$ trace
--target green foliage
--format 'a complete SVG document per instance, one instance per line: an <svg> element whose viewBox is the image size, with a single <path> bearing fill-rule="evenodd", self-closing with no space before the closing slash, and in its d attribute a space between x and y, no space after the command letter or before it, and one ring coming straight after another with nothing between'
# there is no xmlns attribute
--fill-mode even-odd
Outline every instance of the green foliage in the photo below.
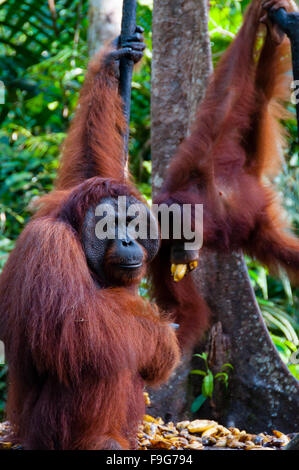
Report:
<svg viewBox="0 0 299 470"><path fill-rule="evenodd" d="M7 372L7 367L8 366L4 365L0 367L0 420L2 419L4 415L5 403L7 392L6 378Z"/></svg>
<svg viewBox="0 0 299 470"><path fill-rule="evenodd" d="M281 358L288 367L291 372L298 378L298 369L294 363L294 353L299 347L298 289L293 290L288 279L282 271L280 281L269 276L268 270L260 265L256 262L251 260L247 257L248 270L252 284L255 290L257 299L266 324L270 333L272 339L279 352Z"/></svg>
<svg viewBox="0 0 299 470"><path fill-rule="evenodd" d="M77 101L78 93L83 81L87 60L87 0L60 0L55 3L56 15L52 15L47 2L28 0L21 2L14 0L5 0L1 2L0 19L0 79L5 85L5 104L0 106L0 266L2 268L18 236L29 216L28 206L34 199L51 189L58 164L59 148L63 140ZM0 367L0 419L5 397L5 387L6 367Z"/></svg>
<svg viewBox="0 0 299 470"><path fill-rule="evenodd" d="M190 371L190 374L203 376L202 384L201 389L201 394L197 397L196 397L191 406L191 412L194 413L198 411L199 409L208 398L212 399L213 395L215 380L223 383L226 389L228 388L229 380L229 369L233 369L232 365L228 363L222 365L221 372L217 373L214 375L209 367L208 362L208 356L206 352L201 354L194 354L195 357L201 358L204 362L204 369L194 369Z"/></svg>
<svg viewBox="0 0 299 470"><path fill-rule="evenodd" d="M5 252L10 250L12 245L10 241L16 239L29 215L27 208L32 199L51 189L58 165L59 149L75 107L79 90L83 81L87 58L87 47L86 43L87 31L87 0L61 0L55 4L55 14L51 12L47 3L30 0L20 3L13 0L2 1L0 16L0 40L1 72L0 79L6 84L5 104L0 106L0 121L2 125L0 136L0 179L1 183L0 196L1 229L0 240L0 261L5 259ZM18 10L18 16L13 14Z"/></svg>

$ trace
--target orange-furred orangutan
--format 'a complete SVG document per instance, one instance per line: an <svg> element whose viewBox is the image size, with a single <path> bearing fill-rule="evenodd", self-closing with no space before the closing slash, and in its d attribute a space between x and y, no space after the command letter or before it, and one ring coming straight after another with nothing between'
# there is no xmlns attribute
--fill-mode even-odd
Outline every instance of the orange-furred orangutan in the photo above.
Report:
<svg viewBox="0 0 299 470"><path fill-rule="evenodd" d="M39 210L25 228L7 262L0 279L0 338L4 341L9 368L9 386L7 408L7 416L12 425L15 439L27 449L128 449L136 447L137 426L142 419L145 409L143 392L144 384L159 384L168 378L179 359L179 351L174 330L151 304L138 296L138 286L147 265L155 256L159 247L159 235L154 239L131 238L127 231L119 238L116 213L115 239L99 239L95 234L97 219L95 208L102 202L116 208L117 198L126 196L128 203L144 204L140 194L123 174L123 136L125 125L118 88L117 70L120 57L125 56L137 61L141 58L143 48L141 30L137 29L136 34L117 50L111 50L95 57L90 64L86 80L80 96L78 109L64 146L62 162L55 189L41 201ZM153 222L153 217L147 208L148 220Z"/></svg>
<svg viewBox="0 0 299 470"><path fill-rule="evenodd" d="M156 204L179 205L189 204L194 208L196 204L203 204L203 246L222 253L240 249L259 260L276 273L280 267L286 270L293 281L299 283L299 240L289 231L286 217L271 182L280 167L284 144L284 132L279 120L286 116L284 105L291 93L291 54L289 41L269 19L267 9L285 7L289 12L292 6L290 0L268 0L264 3L260 0L251 0L243 25L232 43L221 59L211 79L204 99L199 108L197 118L190 136L185 139L169 166L163 187L154 201ZM161 249L152 264L152 272L154 297L160 307L173 313L176 322L180 324L178 333L181 345L186 349L191 348L208 326L210 313L208 307L198 292L191 275L183 276L196 267L201 250L185 250L185 239L162 240ZM193 209L193 231L195 222Z"/></svg>

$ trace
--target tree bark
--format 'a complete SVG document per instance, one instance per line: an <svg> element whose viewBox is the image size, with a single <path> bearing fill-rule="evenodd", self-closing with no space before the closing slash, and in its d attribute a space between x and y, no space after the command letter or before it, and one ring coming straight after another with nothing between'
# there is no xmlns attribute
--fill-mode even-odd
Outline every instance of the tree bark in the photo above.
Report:
<svg viewBox="0 0 299 470"><path fill-rule="evenodd" d="M120 34L122 10L122 0L89 0L89 10L88 14L89 18L88 39L89 55L91 56L103 46L105 42L112 40Z"/></svg>
<svg viewBox="0 0 299 470"><path fill-rule="evenodd" d="M209 365L215 375L220 370L223 363L230 362L234 368L230 382L227 396L223 387L218 387L213 402L201 410L199 418L208 412L214 418L229 426L235 426L256 433L265 431L271 432L274 428L286 433L299 432L299 383L291 374L281 359L270 337L255 297L249 278L245 262L242 253L234 253L227 255L205 251L201 260L200 274L196 276L196 281L214 315L214 324L221 323L222 331L214 338L214 329L211 330L210 341L207 347L209 354ZM198 387L195 383L193 392L199 394Z"/></svg>
<svg viewBox="0 0 299 470"><path fill-rule="evenodd" d="M192 273L198 288L208 303L213 313L213 322L208 341L200 347L209 351L209 364L214 374L220 371L223 364L229 361L234 368L227 395L221 386L217 385L212 402L205 404L198 413L198 417L215 418L224 424L237 426L252 432L270 431L277 428L284 432L294 432L299 430L299 384L282 362L271 340L255 298L242 253L233 253L229 256L202 249L200 267ZM197 106L204 95L208 77L212 69L208 27L208 10L206 1L188 0L155 0L153 15L152 109L152 138L153 194L157 193L161 187L167 167L177 147L190 130ZM187 370L198 367L198 362L193 363L190 357L184 357L181 365L167 385L155 392L151 392L152 404L151 412L167 419L185 419L188 415L192 399L200 393L201 384L197 378L188 378Z"/></svg>
<svg viewBox="0 0 299 470"><path fill-rule="evenodd" d="M190 131L191 124L196 112L197 107L204 95L208 79L212 71L211 51L208 30L208 9L205 1L187 0L154 0L152 32L153 55L152 60L151 127L152 159L152 187L153 197L160 190L169 163L181 141ZM151 413L164 419L177 421L188 417L188 377L191 357L185 356L167 385L150 392L152 402Z"/></svg>
<svg viewBox="0 0 299 470"><path fill-rule="evenodd" d="M152 69L152 96L151 111L152 133L153 193L155 195L161 187L167 167L178 145L188 133L199 102L203 98L208 78L212 70L210 43L208 33L208 12L205 0L198 1L194 0L154 0L152 35L153 46Z"/></svg>

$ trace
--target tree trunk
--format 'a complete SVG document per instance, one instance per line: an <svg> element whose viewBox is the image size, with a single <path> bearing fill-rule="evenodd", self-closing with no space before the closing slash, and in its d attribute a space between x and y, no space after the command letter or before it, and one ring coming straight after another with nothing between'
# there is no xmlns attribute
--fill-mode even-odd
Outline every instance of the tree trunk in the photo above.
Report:
<svg viewBox="0 0 299 470"><path fill-rule="evenodd" d="M214 374L220 371L222 364L229 362L235 367L229 385L227 397L223 387L218 387L211 407L203 407L199 416L208 413L225 424L243 428L250 432L271 431L276 428L286 433L299 432L299 383L291 374L282 361L270 337L263 319L250 282L245 262L241 253L234 253L227 255L209 252L206 250L201 261L200 275L196 275L196 281L213 313L215 322L210 333L210 339L207 349L209 353L209 364ZM199 392L195 384L195 393ZM221 327L219 332L219 322Z"/></svg>
<svg viewBox="0 0 299 470"><path fill-rule="evenodd" d="M152 29L153 33L152 82L152 103L151 110L152 136L153 194L157 193L161 187L168 164L178 145L188 133L199 102L203 98L208 78L212 70L210 43L208 33L208 13L205 0L198 1L194 0L154 0L153 19Z"/></svg>
<svg viewBox="0 0 299 470"><path fill-rule="evenodd" d="M89 13L88 11L89 21L88 37L89 55L91 56L102 47L105 42L113 39L119 35L120 33L122 10L122 0L89 0Z"/></svg>
<svg viewBox="0 0 299 470"><path fill-rule="evenodd" d="M208 9L205 1L189 0L154 0L153 19L152 29L153 33L152 80L151 126L152 136L152 190L154 196L160 189L169 163L179 144L188 133L198 105L204 95L209 75L212 71L211 52L208 31ZM184 357L168 384L155 391L150 392L152 403L150 412L165 419L177 421L188 417L188 379L191 357Z"/></svg>
<svg viewBox="0 0 299 470"><path fill-rule="evenodd" d="M285 432L299 431L299 384L282 362L271 340L255 298L242 253L233 253L229 256L202 249L200 268L191 274L213 313L213 323L208 342L200 347L209 351L209 364L214 374L220 371L223 364L230 362L234 368L227 396L220 384L216 385L213 401L204 405L197 416L214 418L227 425L234 425L253 432L270 431L276 427ZM208 32L208 9L205 1L189 0L155 0L153 16L152 110L152 137L153 193L157 193L161 187L167 166L178 145L188 133L198 104L204 95L208 77L211 71L211 56ZM184 357L180 367L165 387L151 393L152 405L151 413L175 420L187 418L192 399L200 393L201 384L197 378L188 378L188 370L198 367L198 361L192 365L191 357Z"/></svg>

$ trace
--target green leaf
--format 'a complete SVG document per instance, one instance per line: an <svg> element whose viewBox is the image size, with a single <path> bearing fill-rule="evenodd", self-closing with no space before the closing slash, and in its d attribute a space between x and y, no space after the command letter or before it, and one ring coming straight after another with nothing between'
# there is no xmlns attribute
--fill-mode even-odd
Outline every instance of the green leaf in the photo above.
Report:
<svg viewBox="0 0 299 470"><path fill-rule="evenodd" d="M206 376L204 377L202 387L202 393L205 397L212 398L213 391L214 385L214 380L212 372L209 370Z"/></svg>
<svg viewBox="0 0 299 470"><path fill-rule="evenodd" d="M286 272L281 269L280 272L279 272L282 283L289 302L291 304L295 303L294 302L291 284Z"/></svg>
<svg viewBox="0 0 299 470"><path fill-rule="evenodd" d="M194 369L196 370L192 370L191 369L190 374L199 375L206 376L207 374L208 373L202 370L200 370Z"/></svg>
<svg viewBox="0 0 299 470"><path fill-rule="evenodd" d="M266 271L264 267L260 267L258 271L258 284L260 287L263 293L264 298L267 299L268 299L268 291L267 276Z"/></svg>
<svg viewBox="0 0 299 470"><path fill-rule="evenodd" d="M290 371L298 381L299 379L299 364L290 364L292 365L288 365L288 367Z"/></svg>
<svg viewBox="0 0 299 470"><path fill-rule="evenodd" d="M200 353L196 353L192 356L197 357L199 357L204 360L206 360L208 355L206 354L208 353L204 353L198 354Z"/></svg>
<svg viewBox="0 0 299 470"><path fill-rule="evenodd" d="M233 370L234 369L233 365L229 363L226 363L221 366L222 371L224 368L228 368L227 367L232 369Z"/></svg>
<svg viewBox="0 0 299 470"><path fill-rule="evenodd" d="M194 400L191 406L191 412L194 413L198 411L205 401L206 401L207 397L201 394Z"/></svg>
<svg viewBox="0 0 299 470"><path fill-rule="evenodd" d="M226 380L228 379L228 374L224 372L219 372L221 373L217 373L214 377L216 380L216 378L220 378Z"/></svg>
<svg viewBox="0 0 299 470"><path fill-rule="evenodd" d="M29 172L20 172L9 176L5 181L5 185L9 187L12 186L13 186L17 183L27 181L31 179L33 175Z"/></svg>
<svg viewBox="0 0 299 470"><path fill-rule="evenodd" d="M219 380L219 381L223 382L226 388L228 388L228 383L229 375L227 373L223 372L221 373L217 373L214 378Z"/></svg>
<svg viewBox="0 0 299 470"><path fill-rule="evenodd" d="M277 310L273 309L266 308L262 309L262 313L267 323L271 323L280 329L288 340L297 345L299 344L299 340L297 335L294 329L288 319L281 316Z"/></svg>

